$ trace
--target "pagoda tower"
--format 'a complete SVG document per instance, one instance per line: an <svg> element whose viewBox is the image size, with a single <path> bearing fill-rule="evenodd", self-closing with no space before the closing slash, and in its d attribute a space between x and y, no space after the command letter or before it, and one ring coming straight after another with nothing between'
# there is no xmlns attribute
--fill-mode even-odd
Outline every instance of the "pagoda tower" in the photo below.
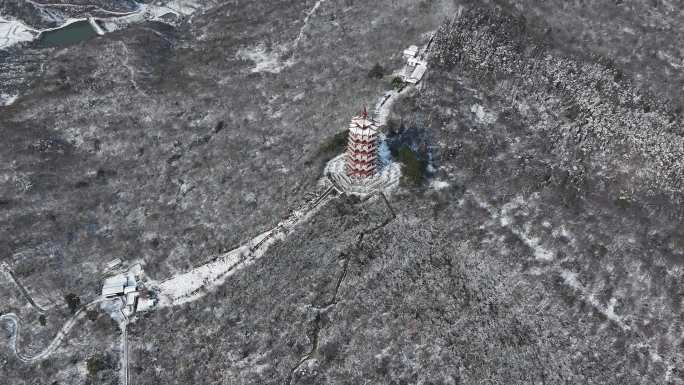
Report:
<svg viewBox="0 0 684 385"><path fill-rule="evenodd" d="M375 174L377 166L378 139L379 125L373 119L369 118L365 106L362 115L352 118L349 129L346 156L346 172L349 177L356 178L368 178Z"/></svg>

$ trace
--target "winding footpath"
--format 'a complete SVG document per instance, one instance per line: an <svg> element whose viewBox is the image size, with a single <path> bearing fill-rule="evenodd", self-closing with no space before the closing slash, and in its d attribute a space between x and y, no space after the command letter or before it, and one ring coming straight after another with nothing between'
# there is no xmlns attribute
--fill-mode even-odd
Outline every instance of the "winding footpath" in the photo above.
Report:
<svg viewBox="0 0 684 385"><path fill-rule="evenodd" d="M318 352L320 339L320 334L322 330L321 319L321 315L331 310L338 303L340 288L344 282L348 273L351 257L345 253L341 253L338 258L344 261L342 270L338 277L333 294L328 301L319 307L312 304L311 308L315 310L316 314L313 323L313 336L310 337L311 343L311 348L301 357L290 371L285 383L288 385L292 385L295 378L295 374L308 362L313 359ZM378 194L382 199L388 210L388 215L382 223L376 226L362 230L357 235L357 239L354 246L355 249L360 250L364 241L365 237L377 231L382 229L397 218L396 212L385 195L383 191L379 191L365 198L366 201L371 199Z"/></svg>
<svg viewBox="0 0 684 385"><path fill-rule="evenodd" d="M296 52L300 42L304 36L306 29L308 28L309 20L316 12L318 10L322 3L327 0L318 0L312 8L307 12L305 17L303 21L303 24L297 36L293 42L292 46L293 51Z"/></svg>

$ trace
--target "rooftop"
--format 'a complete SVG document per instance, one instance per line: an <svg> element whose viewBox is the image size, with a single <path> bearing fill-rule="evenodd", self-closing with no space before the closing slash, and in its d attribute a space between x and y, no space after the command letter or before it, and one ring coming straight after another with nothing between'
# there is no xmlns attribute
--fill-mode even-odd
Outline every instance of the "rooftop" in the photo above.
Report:
<svg viewBox="0 0 684 385"><path fill-rule="evenodd" d="M405 57L414 57L417 55L418 51L418 47L414 45L411 45L411 46L404 50L403 53Z"/></svg>
<svg viewBox="0 0 684 385"><path fill-rule="evenodd" d="M106 278L103 284L102 291L102 295L106 296L122 294L135 290L137 286L137 283L134 276L131 274L119 274Z"/></svg>
<svg viewBox="0 0 684 385"><path fill-rule="evenodd" d="M427 70L427 66L423 65L418 65L414 70L408 79L407 78L405 82L415 84L419 82L422 78Z"/></svg>
<svg viewBox="0 0 684 385"><path fill-rule="evenodd" d="M352 134L357 135L362 135L367 136L376 135L379 130L379 126L377 122L367 116L367 114L366 114L352 118L349 130Z"/></svg>

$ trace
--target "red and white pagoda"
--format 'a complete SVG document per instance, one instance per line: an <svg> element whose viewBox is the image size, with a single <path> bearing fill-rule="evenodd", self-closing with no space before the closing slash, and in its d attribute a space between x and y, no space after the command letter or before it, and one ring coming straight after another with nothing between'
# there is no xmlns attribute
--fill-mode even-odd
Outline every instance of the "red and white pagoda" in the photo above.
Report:
<svg viewBox="0 0 684 385"><path fill-rule="evenodd" d="M367 178L373 176L376 172L378 157L377 158L379 125L373 119L369 118L365 107L362 115L352 118L348 135L348 142L346 154L346 172L349 177L356 178Z"/></svg>

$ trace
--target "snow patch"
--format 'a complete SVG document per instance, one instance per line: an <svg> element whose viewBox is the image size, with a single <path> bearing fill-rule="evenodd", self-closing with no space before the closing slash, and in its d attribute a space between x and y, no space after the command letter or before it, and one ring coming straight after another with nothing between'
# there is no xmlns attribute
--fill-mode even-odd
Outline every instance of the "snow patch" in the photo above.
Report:
<svg viewBox="0 0 684 385"><path fill-rule="evenodd" d="M378 148L378 156L380 161L382 165L389 165L392 160L391 152L388 146L383 134L381 134L381 142Z"/></svg>
<svg viewBox="0 0 684 385"><path fill-rule="evenodd" d="M623 319L614 312L615 300L611 298L611 302L609 306L604 306L595 298L596 297L580 283L577 277L577 273L572 272L565 269L561 269L560 274L566 284L578 292L583 299L608 319L614 322L621 328L626 331L631 329L623 320Z"/></svg>
<svg viewBox="0 0 684 385"><path fill-rule="evenodd" d="M243 246L233 250L221 256L215 261L198 267L186 273L175 276L159 284L155 291L159 291L159 301L158 306L163 307L177 305L192 301L196 299L204 294L201 289L211 283L217 285L223 283L228 276L232 275L231 270L238 265L241 260L249 253L249 245L243 245ZM264 233L254 239L257 240L261 237L265 237L269 233Z"/></svg>
<svg viewBox="0 0 684 385"><path fill-rule="evenodd" d="M90 17L89 16L88 21L90 25L96 33L97 35L101 36L105 34L105 32L99 25L94 18Z"/></svg>
<svg viewBox="0 0 684 385"><path fill-rule="evenodd" d="M523 196L518 196L503 206L500 213L483 199L474 194L473 196L479 206L488 211L493 219L498 219L500 226L508 229L514 234L527 246L533 251L535 259L543 261L552 261L555 255L553 251L543 247L541 239L530 234L529 225L522 229L512 226L514 218L511 212L522 205L524 202Z"/></svg>
<svg viewBox="0 0 684 385"><path fill-rule="evenodd" d="M618 298L611 297L606 305L602 304L595 294L581 283L577 273L563 268L556 264L545 267L533 266L528 270L528 274L535 276L552 273L559 274L564 284L571 288L578 297L620 328L625 331L631 331L630 325L625 321L632 317L617 314L616 309ZM470 193L479 206L488 211L493 219L499 219L502 226L506 226L527 244L535 250L535 256L542 259L553 256L546 254L547 250L540 247L538 239L531 237L525 237L525 232L509 227L513 219L510 212L525 201L519 196L504 205L499 216L495 208L486 202L486 200L476 194ZM669 382L676 367L672 359L666 360L655 347L647 343L640 343L636 346L648 349L650 359L654 362L660 362L666 365L665 372L665 382ZM562 223L558 228L554 229L552 233L555 238L562 236L570 240L573 245L577 241ZM679 341L684 340L684 331ZM551 227L542 222L543 227ZM678 346L679 342L673 345Z"/></svg>
<svg viewBox="0 0 684 385"><path fill-rule="evenodd" d="M138 10L130 14L118 17L114 17L105 19L98 19L104 26L106 31L110 32L126 28L128 25L145 21L155 21L170 24L165 20L164 16L170 14L174 15L180 19L193 14L202 8L199 2L188 0L174 0L162 5L152 4L138 4Z"/></svg>
<svg viewBox="0 0 684 385"><path fill-rule="evenodd" d="M441 190L446 188L450 186L450 185L448 182L440 180L434 179L436 180L432 180L430 184L431 188L435 189L436 190Z"/></svg>
<svg viewBox="0 0 684 385"><path fill-rule="evenodd" d="M529 236L526 232L513 229L510 230L517 235L530 249L532 249L534 255L537 260L550 261L554 259L554 253L551 251L543 247L539 238L531 236Z"/></svg>
<svg viewBox="0 0 684 385"><path fill-rule="evenodd" d="M9 106L13 104L18 98L19 95L0 94L0 106Z"/></svg>
<svg viewBox="0 0 684 385"><path fill-rule="evenodd" d="M473 104L469 110L477 117L478 122L485 124L490 124L496 122L496 115L493 113L485 109L482 105L478 104Z"/></svg>
<svg viewBox="0 0 684 385"><path fill-rule="evenodd" d="M251 72L261 72L278 73L289 66L290 62L282 62L279 58L279 54L273 50L269 51L265 48L263 44L261 44L254 47L246 48L241 48L237 53L237 57L240 59L253 61L255 65Z"/></svg>
<svg viewBox="0 0 684 385"><path fill-rule="evenodd" d="M40 32L28 26L17 20L10 20L0 16L0 49L5 49L15 44L34 40Z"/></svg>
<svg viewBox="0 0 684 385"><path fill-rule="evenodd" d="M511 201L507 203L503 206L499 220L500 220L500 226L508 228L513 233L527 246L532 250L536 260L549 261L554 260L554 253L542 246L541 239L530 234L529 226L525 226L522 230L511 225L514 219L510 212L524 204L524 200L522 196L518 196Z"/></svg>
<svg viewBox="0 0 684 385"><path fill-rule="evenodd" d="M174 0L162 5L156 6L152 6L148 8L153 12L155 16L159 17L165 14L169 13L173 13L179 16L188 16L194 13L202 7L202 3L197 1L189 0Z"/></svg>
<svg viewBox="0 0 684 385"><path fill-rule="evenodd" d="M674 68L676 69L680 69L684 67L684 60L679 58L674 57L674 56L667 52L660 50L658 50L656 55L660 60L664 61Z"/></svg>

